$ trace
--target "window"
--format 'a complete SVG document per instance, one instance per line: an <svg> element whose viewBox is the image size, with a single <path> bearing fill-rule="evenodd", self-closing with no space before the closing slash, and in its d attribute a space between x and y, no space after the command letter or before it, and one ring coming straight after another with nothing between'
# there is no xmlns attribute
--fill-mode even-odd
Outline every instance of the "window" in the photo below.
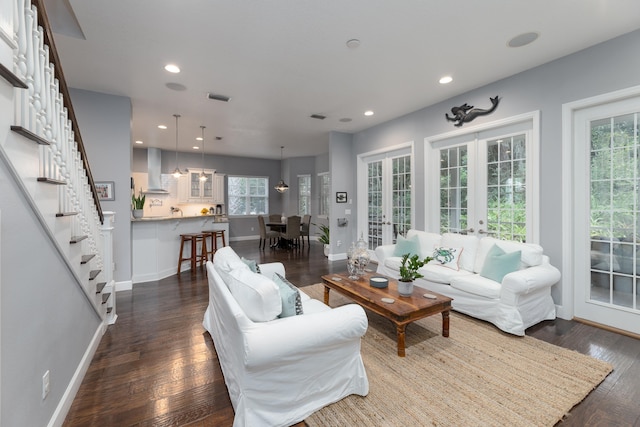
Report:
<svg viewBox="0 0 640 427"><path fill-rule="evenodd" d="M319 217L328 217L330 210L330 194L331 190L330 185L330 176L328 172L318 174L319 186Z"/></svg>
<svg viewBox="0 0 640 427"><path fill-rule="evenodd" d="M228 176L228 201L229 205L228 212L229 215L260 215L268 213L269 203L268 194L269 182L268 178L264 177L236 176Z"/></svg>
<svg viewBox="0 0 640 427"><path fill-rule="evenodd" d="M298 205L299 215L301 216L310 214L311 188L311 175L298 175Z"/></svg>

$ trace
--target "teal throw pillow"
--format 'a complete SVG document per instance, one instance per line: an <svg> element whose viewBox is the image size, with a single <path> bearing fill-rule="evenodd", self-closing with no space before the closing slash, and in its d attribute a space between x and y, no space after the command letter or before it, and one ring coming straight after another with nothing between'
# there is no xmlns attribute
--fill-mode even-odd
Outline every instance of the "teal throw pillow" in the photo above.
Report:
<svg viewBox="0 0 640 427"><path fill-rule="evenodd" d="M241 257L241 260L249 267L252 272L256 273L260 273L260 268L256 261L254 260L250 260L243 257Z"/></svg>
<svg viewBox="0 0 640 427"><path fill-rule="evenodd" d="M303 309L301 301L300 293L297 288L281 275L277 273L274 273L273 280L279 288L281 300L282 300L282 313L277 317L283 318L303 314Z"/></svg>
<svg viewBox="0 0 640 427"><path fill-rule="evenodd" d="M498 246L494 244L488 252L485 259L480 275L481 276L495 281L501 283L504 276L519 269L521 257L521 251L517 251L509 253L505 253L505 251Z"/></svg>
<svg viewBox="0 0 640 427"><path fill-rule="evenodd" d="M393 256L400 257L408 253L411 256L416 254L420 256L420 249L419 240L417 235L415 235L409 239L407 239L401 235L397 236L396 244L394 249Z"/></svg>

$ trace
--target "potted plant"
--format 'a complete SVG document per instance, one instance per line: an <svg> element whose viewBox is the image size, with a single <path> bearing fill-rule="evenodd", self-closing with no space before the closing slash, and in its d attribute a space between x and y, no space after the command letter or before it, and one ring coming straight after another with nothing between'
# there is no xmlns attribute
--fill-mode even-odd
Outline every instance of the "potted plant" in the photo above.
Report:
<svg viewBox="0 0 640 427"><path fill-rule="evenodd" d="M320 224L321 225L316 224L312 224L319 228L321 232L317 233L318 239L318 241L324 245L323 250L324 248L324 256L328 256L329 252L330 238L330 230L328 225Z"/></svg>
<svg viewBox="0 0 640 427"><path fill-rule="evenodd" d="M136 198L135 191L132 195L132 214L134 218L138 219L143 217L143 212L146 196L147 195L142 194L142 189L140 189L139 194Z"/></svg>
<svg viewBox="0 0 640 427"><path fill-rule="evenodd" d="M417 254L411 255L408 253L402 256L400 271L400 278L398 284L398 291L401 296L411 296L413 292L413 280L423 277L423 275L417 270L433 259L430 257L426 257L422 261Z"/></svg>

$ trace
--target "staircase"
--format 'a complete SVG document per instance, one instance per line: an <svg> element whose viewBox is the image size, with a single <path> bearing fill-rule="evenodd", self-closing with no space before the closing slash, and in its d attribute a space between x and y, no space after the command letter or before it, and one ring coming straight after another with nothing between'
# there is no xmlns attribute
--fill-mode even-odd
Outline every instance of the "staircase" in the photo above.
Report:
<svg viewBox="0 0 640 427"><path fill-rule="evenodd" d="M90 304L103 321L104 329L116 320L112 249L113 213L102 211L81 137L44 8L41 0L16 0L13 21L13 39L4 41L14 48L10 63L0 51L0 77L13 86L13 115L6 139L0 141L0 167L5 167L22 192L38 221Z"/></svg>

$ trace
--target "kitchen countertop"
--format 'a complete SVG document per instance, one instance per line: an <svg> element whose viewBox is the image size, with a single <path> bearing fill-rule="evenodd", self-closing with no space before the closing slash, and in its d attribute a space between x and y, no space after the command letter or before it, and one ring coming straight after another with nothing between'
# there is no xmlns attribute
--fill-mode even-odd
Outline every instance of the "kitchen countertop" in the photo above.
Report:
<svg viewBox="0 0 640 427"><path fill-rule="evenodd" d="M157 221L176 220L205 219L213 218L214 222L221 223L228 223L228 218L223 220L219 218L224 215L216 214L206 214L204 215L200 214L198 215L186 215L182 216L178 215L168 216L145 216L139 219L132 218L130 222L142 222Z"/></svg>

